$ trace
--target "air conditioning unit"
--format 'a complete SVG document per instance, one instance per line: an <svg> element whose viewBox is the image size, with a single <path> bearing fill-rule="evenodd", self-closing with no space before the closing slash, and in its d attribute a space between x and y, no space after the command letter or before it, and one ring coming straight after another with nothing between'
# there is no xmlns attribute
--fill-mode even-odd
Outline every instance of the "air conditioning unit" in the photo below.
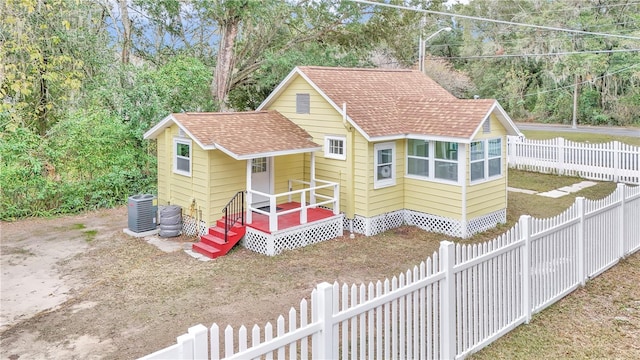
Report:
<svg viewBox="0 0 640 360"><path fill-rule="evenodd" d="M139 233L156 229L157 225L158 204L156 196L149 194L139 194L128 197L128 228L133 232Z"/></svg>

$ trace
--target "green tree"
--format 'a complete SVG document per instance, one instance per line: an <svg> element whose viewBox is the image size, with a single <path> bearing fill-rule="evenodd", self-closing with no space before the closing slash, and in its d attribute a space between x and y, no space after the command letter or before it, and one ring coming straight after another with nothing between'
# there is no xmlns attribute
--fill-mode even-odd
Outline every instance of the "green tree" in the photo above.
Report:
<svg viewBox="0 0 640 360"><path fill-rule="evenodd" d="M61 118L68 107L77 101L84 80L96 70L97 64L104 59L101 48L104 44L103 27L100 7L90 2L78 2L70 0L8 0L0 3L0 13L4 14L0 27L0 74L4 75L0 80L0 111L5 113L10 121L20 126L27 126L42 135Z"/></svg>

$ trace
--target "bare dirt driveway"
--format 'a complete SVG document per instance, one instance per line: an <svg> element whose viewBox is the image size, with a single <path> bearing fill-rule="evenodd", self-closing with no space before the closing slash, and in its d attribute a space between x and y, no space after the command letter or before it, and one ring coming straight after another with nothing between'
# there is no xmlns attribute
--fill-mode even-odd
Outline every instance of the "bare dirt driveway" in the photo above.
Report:
<svg viewBox="0 0 640 360"><path fill-rule="evenodd" d="M178 250L166 252L148 242L154 239L134 238L122 233L127 221L126 207L83 214L53 219L29 219L0 224L0 295L0 359L134 359L174 344L177 337L196 324L210 325L215 322L221 326L264 325L308 297L315 286L322 281L358 284L390 278L415 266L432 254L446 237L405 226L373 237L344 237L269 257L236 248L226 256L213 261L201 262L179 249L195 239L182 237L170 239ZM640 289L638 283L640 256L638 252L571 295L546 310L528 326L518 327L525 339L516 335L505 336L524 346L524 351L501 347L488 358L516 358L529 359L552 358L640 358ZM472 240L491 239L508 228L501 227ZM507 218L516 219L523 207L514 202ZM536 195L510 194L510 200L527 199ZM544 339L531 342L543 328ZM582 341L575 345L577 335Z"/></svg>
<svg viewBox="0 0 640 360"><path fill-rule="evenodd" d="M134 238L123 233L127 220L126 207L52 219L29 219L1 224L1 292L0 354L3 359L128 359L140 357L170 345L191 326L201 323L209 327L214 321L221 325L261 324L272 321L308 296L314 287L321 281L355 283L375 281L396 275L419 263L433 253L442 237L408 228L402 228L375 239L360 237L353 239L346 237L286 253L276 257L268 257L237 248L223 258L207 262L198 261L183 251L164 252L144 239ZM170 240L185 245L195 239L181 237Z"/></svg>

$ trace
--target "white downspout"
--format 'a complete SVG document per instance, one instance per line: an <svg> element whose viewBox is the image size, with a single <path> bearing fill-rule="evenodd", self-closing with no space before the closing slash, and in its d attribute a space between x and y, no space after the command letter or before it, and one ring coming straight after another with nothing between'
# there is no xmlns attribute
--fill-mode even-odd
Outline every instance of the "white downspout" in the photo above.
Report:
<svg viewBox="0 0 640 360"><path fill-rule="evenodd" d="M349 134L350 133L351 135L347 137L349 143L352 149L349 149L345 143L345 147L349 152L348 156L350 161L347 161L348 167L349 167L348 172L347 186L349 191L347 196L351 198L346 204L347 212L346 210L347 215L349 212L349 208L355 206L355 195L353 190L354 178L354 157L355 155L353 149L355 147L353 142L354 142L353 130L347 122L347 103L344 101L342 109L343 121L343 125ZM353 218L349 222L349 226L350 238L354 238L355 236L353 232ZM353 216L355 216L355 210L354 212Z"/></svg>

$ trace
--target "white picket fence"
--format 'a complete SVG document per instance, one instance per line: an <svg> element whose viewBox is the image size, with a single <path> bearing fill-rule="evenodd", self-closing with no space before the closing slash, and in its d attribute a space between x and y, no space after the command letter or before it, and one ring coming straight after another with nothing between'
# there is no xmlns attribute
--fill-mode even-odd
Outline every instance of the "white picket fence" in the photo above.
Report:
<svg viewBox="0 0 640 360"><path fill-rule="evenodd" d="M546 173L553 173L570 176L576 176L594 180L622 182L630 184L640 184L640 147L627 144L616 141L600 144L575 142L561 138L557 138L545 140L534 140L516 136L508 136L508 163L510 167L523 170Z"/></svg>
<svg viewBox="0 0 640 360"><path fill-rule="evenodd" d="M263 329L255 324L249 333L244 325L236 331L228 325L222 334L217 324L208 329L202 325L195 326L177 338L177 344L146 356L141 359L251 359L255 358L302 359L413 359L442 359L463 358L489 344L522 323L528 323L532 315L547 307L615 264L622 258L640 250L640 188L619 184L616 190L606 198L596 201L577 198L574 204L562 214L550 219L536 219L526 215L509 231L496 239L482 244L464 245L443 241L438 252L421 264L390 280L356 286L322 283L312 292L309 303L302 299L298 310L292 308L287 316L277 318L275 329L270 322Z"/></svg>

